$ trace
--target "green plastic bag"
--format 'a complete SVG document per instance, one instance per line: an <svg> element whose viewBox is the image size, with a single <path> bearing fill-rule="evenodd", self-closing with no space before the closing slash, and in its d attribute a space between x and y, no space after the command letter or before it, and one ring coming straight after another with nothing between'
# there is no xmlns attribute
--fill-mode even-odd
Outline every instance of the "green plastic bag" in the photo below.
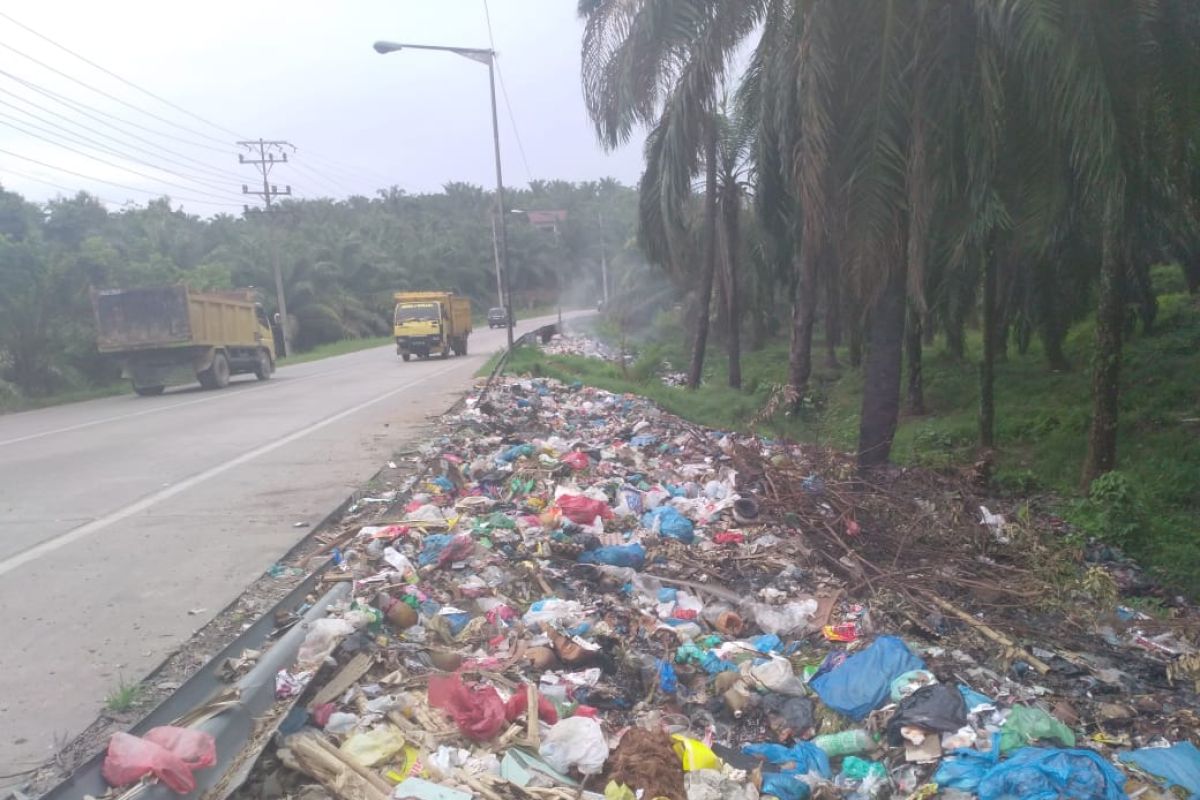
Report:
<svg viewBox="0 0 1200 800"><path fill-rule="evenodd" d="M1070 728L1041 709L1034 706L1017 706L1013 707L1001 727L1001 753L1007 753L1016 749L1042 741L1051 741L1062 747L1073 747L1077 739Z"/></svg>

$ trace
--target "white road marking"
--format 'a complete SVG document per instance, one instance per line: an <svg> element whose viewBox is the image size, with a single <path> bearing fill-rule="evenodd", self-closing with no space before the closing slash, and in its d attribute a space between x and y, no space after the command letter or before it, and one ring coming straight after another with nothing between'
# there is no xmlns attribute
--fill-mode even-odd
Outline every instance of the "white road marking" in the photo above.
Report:
<svg viewBox="0 0 1200 800"><path fill-rule="evenodd" d="M460 366L459 362L333 415L267 444L258 447L232 459L184 479L178 483L147 496L125 507L39 543L0 562L0 577L30 562L100 531L241 465L293 442Z"/></svg>

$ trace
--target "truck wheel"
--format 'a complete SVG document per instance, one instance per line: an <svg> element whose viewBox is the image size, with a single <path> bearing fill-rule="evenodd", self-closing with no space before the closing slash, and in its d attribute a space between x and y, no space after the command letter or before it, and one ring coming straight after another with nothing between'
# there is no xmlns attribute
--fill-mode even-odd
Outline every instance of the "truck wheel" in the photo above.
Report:
<svg viewBox="0 0 1200 800"><path fill-rule="evenodd" d="M230 369L227 357L222 353L216 353L210 367L197 375L199 381L204 389L215 389L224 388L228 385L230 377Z"/></svg>
<svg viewBox="0 0 1200 800"><path fill-rule="evenodd" d="M259 381L263 381L268 380L274 370L274 366L271 358L268 352L260 349L254 369L254 374Z"/></svg>
<svg viewBox="0 0 1200 800"><path fill-rule="evenodd" d="M468 348L467 339L464 337L461 341L459 352L459 356L466 356L468 353Z"/></svg>
<svg viewBox="0 0 1200 800"><path fill-rule="evenodd" d="M149 386L138 386L134 385L133 389L137 395L145 397L154 396L158 396L162 394L165 388L163 385Z"/></svg>
<svg viewBox="0 0 1200 800"><path fill-rule="evenodd" d="M411 353L407 352L403 352L400 354L404 362L409 362L411 358Z"/></svg>

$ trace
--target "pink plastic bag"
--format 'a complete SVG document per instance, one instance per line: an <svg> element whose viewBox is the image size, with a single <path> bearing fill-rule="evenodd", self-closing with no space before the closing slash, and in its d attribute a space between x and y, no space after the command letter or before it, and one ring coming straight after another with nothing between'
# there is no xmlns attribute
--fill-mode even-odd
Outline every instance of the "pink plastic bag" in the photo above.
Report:
<svg viewBox="0 0 1200 800"><path fill-rule="evenodd" d="M521 716L526 714L528 709L528 693L524 691L519 691L512 695L506 705L506 711L507 721L511 723ZM558 721L557 709L549 699L539 694L537 701L538 715L541 720L553 725Z"/></svg>
<svg viewBox="0 0 1200 800"><path fill-rule="evenodd" d="M431 678L428 685L428 701L431 706L441 709L451 716L463 734L474 741L482 742L494 738L506 724L506 708L504 702L494 688L476 684L469 687L463 684L460 676L456 674L447 676L436 676Z"/></svg>
<svg viewBox="0 0 1200 800"><path fill-rule="evenodd" d="M192 729L169 726L152 728L142 739L127 733L117 733L112 736L102 768L102 775L109 784L116 787L129 785L152 773L161 781L177 793L186 794L197 788L193 770L211 766L216 763L215 740L210 734Z"/></svg>
<svg viewBox="0 0 1200 800"><path fill-rule="evenodd" d="M607 520L613 518L614 514L612 510L606 502L579 495L563 495L557 499L556 503L565 518L579 525L591 525L596 517Z"/></svg>
<svg viewBox="0 0 1200 800"><path fill-rule="evenodd" d="M576 471L581 471L587 469L590 465L590 460L587 454L579 451L572 451L564 456L560 461Z"/></svg>

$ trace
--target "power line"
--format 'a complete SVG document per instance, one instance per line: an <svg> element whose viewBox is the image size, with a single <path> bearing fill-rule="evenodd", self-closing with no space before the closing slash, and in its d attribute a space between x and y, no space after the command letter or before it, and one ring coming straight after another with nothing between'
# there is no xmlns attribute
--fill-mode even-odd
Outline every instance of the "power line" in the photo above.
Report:
<svg viewBox="0 0 1200 800"><path fill-rule="evenodd" d="M216 129L235 137L244 139L245 137L186 109L134 83L102 66L22 23L0 10L0 16L21 28L100 71L142 93L170 107Z"/></svg>
<svg viewBox="0 0 1200 800"><path fill-rule="evenodd" d="M209 140L220 143L224 141L208 134L194 130L155 113L141 108L123 99L104 90L93 86L86 82L35 58L10 45L0 42L0 46L42 67L47 70L67 79L130 109L146 115L159 121Z"/></svg>
<svg viewBox="0 0 1200 800"><path fill-rule="evenodd" d="M71 193L73 195L83 192L91 195L106 205L115 205L119 206L123 204L105 198L77 187L70 187L25 173L12 169L6 166L2 172L30 181L39 183ZM3 183L3 176L0 174L0 183Z"/></svg>
<svg viewBox="0 0 1200 800"><path fill-rule="evenodd" d="M190 186L157 177L87 153L70 146L62 144L22 130L26 134L40 140L108 166L156 182L221 199L227 199L222 196L194 186ZM7 122L0 122L0 125L4 125L18 130L22 128Z"/></svg>
<svg viewBox="0 0 1200 800"><path fill-rule="evenodd" d="M69 142L137 163L218 190L236 192L227 185L223 185L213 182L213 178L182 173L139 158L128 153L105 145L93 143L73 132L60 126L53 126L66 133L59 133L27 121L14 119L11 115L0 113L0 120L8 120L8 123L0 122L41 140L60 146L59 142L47 140L35 133L30 133L25 126L53 137L66 138ZM0 99L0 105L12 106Z"/></svg>
<svg viewBox="0 0 1200 800"><path fill-rule="evenodd" d="M0 148L0 153L7 155L56 171L72 175L90 181L104 184L156 197L171 197L159 191L152 191L80 173L63 167L59 167L36 159L21 155L5 149ZM234 207L242 208L241 204L222 202L217 202L178 195L175 199L207 205Z"/></svg>
<svg viewBox="0 0 1200 800"><path fill-rule="evenodd" d="M378 184L375 188L381 189L391 185L392 183L371 172L365 168L342 163L316 152L305 149L304 154L310 162L315 161L319 163L323 163L329 168L342 173L359 173L355 175L349 175L349 177L355 177L369 184Z"/></svg>
<svg viewBox="0 0 1200 800"><path fill-rule="evenodd" d="M488 0L483 0L483 3L487 25L490 46L493 53L493 60L495 64L503 97L514 136L518 146L519 153L527 175L527 181L532 182L532 175L507 90L499 59L496 55L496 50L489 8Z"/></svg>
<svg viewBox="0 0 1200 800"><path fill-rule="evenodd" d="M88 127L65 115L40 105L19 95L0 89L0 92L38 110L62 120L71 125L83 129L89 137L99 137L114 142L118 145L130 147L134 150L153 157L162 157L141 147L130 144L110 135ZM221 178L240 180L240 176L232 171L208 165L204 162L160 145L155 144L142 137L132 136L139 141L145 141L153 147L178 159L196 164L204 171ZM0 104L52 127L74 135L79 135L71 130L27 110L0 99Z"/></svg>
<svg viewBox="0 0 1200 800"><path fill-rule="evenodd" d="M262 197L267 215L267 226L272 260L278 310L280 316L284 356L292 354L292 345L288 325L288 314L277 239L271 217L272 199L276 196L291 196L292 188L289 184L282 193L270 180L270 174L278 163L288 163L287 149L297 150L290 142L279 140L244 140L236 143L253 153L257 148L258 158L247 159L242 153L238 158L239 164L252 164L262 176L262 191L251 191L243 184L242 193ZM276 152L283 158L276 158Z"/></svg>
<svg viewBox="0 0 1200 800"><path fill-rule="evenodd" d="M307 173L333 191L335 196L342 193L353 194L348 189L331 179L326 177L324 174L309 166L304 165L297 161L295 162L289 162L298 170Z"/></svg>
<svg viewBox="0 0 1200 800"><path fill-rule="evenodd" d="M43 96L127 135L152 144L153 142L121 130L118 126L99 118L99 115L152 134L193 146L218 152L228 156L231 151L230 146L218 147L210 144L189 140L170 133L165 133L94 107L52 91L4 70L0 69L0 74ZM6 92L15 97L21 96Z"/></svg>

